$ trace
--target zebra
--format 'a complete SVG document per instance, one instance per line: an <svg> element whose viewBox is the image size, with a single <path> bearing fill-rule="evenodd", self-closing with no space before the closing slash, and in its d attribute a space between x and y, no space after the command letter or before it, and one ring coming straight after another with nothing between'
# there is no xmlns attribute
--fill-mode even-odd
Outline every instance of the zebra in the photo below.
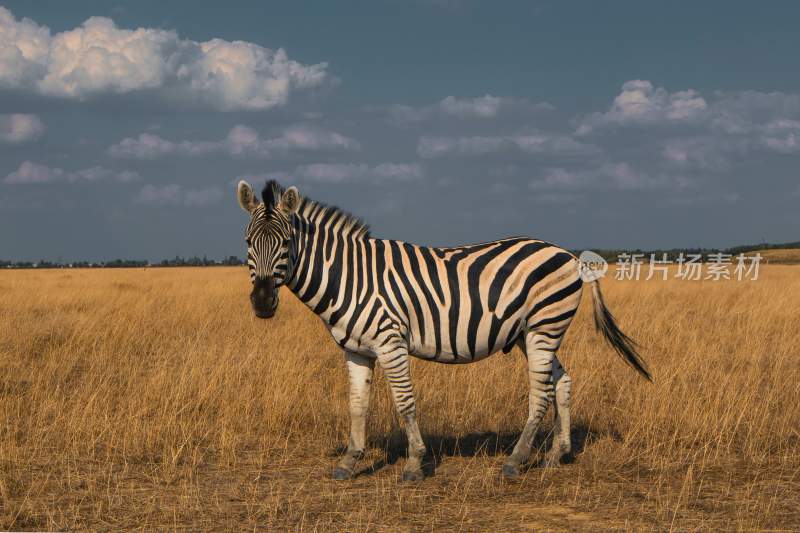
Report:
<svg viewBox="0 0 800 533"><path fill-rule="evenodd" d="M410 372L410 356L441 363L473 363L501 350L507 353L517 345L527 357L529 384L529 414L522 432L501 470L509 478L521 475L521 466L530 459L534 437L551 401L556 413L552 445L545 457L544 466L555 466L571 449L569 400L572 381L555 355L579 305L584 282L575 255L548 242L521 237L450 248L423 247L395 240L373 238L365 223L337 208L301 196L295 185L285 189L275 180L266 183L260 202L249 183L240 180L237 187L238 204L251 216L246 229L247 263L252 284L250 299L255 316L266 319L274 316L279 302L279 287L286 286L323 321L335 341L344 351L349 383L350 434L347 449L333 471L333 479L351 479L365 448L365 425L375 362L387 377L396 412L403 421L409 448L401 479L407 482L423 479L422 461L426 451L417 422L415 398ZM622 359L650 381L651 376L631 339L621 331L606 306L597 280L591 282L595 324Z"/></svg>

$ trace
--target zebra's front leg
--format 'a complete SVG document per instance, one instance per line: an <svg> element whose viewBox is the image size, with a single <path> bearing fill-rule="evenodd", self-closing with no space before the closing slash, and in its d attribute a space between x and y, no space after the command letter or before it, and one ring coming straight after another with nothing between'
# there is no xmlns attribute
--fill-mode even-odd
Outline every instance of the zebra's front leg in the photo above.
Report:
<svg viewBox="0 0 800 533"><path fill-rule="evenodd" d="M524 429L516 444L512 453L508 458L502 468L503 473L510 477L517 477L520 473L520 466L530 458L533 441L540 423L546 412L554 394L553 379L553 367L554 351L551 346L552 339L544 335L539 335L535 332L528 332L526 336L526 347L529 382L529 413Z"/></svg>
<svg viewBox="0 0 800 533"><path fill-rule="evenodd" d="M394 403L399 416L403 419L408 442L408 457L403 470L403 481L418 481L424 478L422 470L422 461L426 453L426 449L422 440L416 418L415 401L411 379L409 356L405 347L399 348L378 357L379 362L389 383Z"/></svg>
<svg viewBox="0 0 800 533"><path fill-rule="evenodd" d="M347 450L338 463L333 473L333 479L344 480L352 478L357 461L363 457L365 446L366 419L368 410L375 359L350 352L346 352L346 363L348 372L350 389L349 398L350 430L350 436Z"/></svg>

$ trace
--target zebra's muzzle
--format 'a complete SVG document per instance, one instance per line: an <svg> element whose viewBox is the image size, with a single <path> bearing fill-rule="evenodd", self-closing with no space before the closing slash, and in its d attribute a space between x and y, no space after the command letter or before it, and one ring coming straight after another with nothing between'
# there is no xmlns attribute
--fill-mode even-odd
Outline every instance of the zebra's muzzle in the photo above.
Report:
<svg viewBox="0 0 800 533"><path fill-rule="evenodd" d="M277 307L277 303L273 308L262 309L254 306L254 310L255 314L258 318L264 319L268 319L273 317L275 313Z"/></svg>
<svg viewBox="0 0 800 533"><path fill-rule="evenodd" d="M278 293L274 284L274 280L271 278L256 278L254 284L250 297L251 303L255 314L258 318L267 319L273 317L278 305Z"/></svg>

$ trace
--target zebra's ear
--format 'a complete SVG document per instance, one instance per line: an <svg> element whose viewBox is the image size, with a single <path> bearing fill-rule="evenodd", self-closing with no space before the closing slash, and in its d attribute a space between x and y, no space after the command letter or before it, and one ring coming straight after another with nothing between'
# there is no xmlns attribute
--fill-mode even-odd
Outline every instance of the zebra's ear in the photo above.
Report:
<svg viewBox="0 0 800 533"><path fill-rule="evenodd" d="M244 211L251 213L259 203L251 186L245 181L243 180L238 183L237 190L237 196L239 204Z"/></svg>
<svg viewBox="0 0 800 533"><path fill-rule="evenodd" d="M283 192L279 206L282 211L287 215L291 215L297 212L300 202L300 198L298 190L295 186L291 186Z"/></svg>

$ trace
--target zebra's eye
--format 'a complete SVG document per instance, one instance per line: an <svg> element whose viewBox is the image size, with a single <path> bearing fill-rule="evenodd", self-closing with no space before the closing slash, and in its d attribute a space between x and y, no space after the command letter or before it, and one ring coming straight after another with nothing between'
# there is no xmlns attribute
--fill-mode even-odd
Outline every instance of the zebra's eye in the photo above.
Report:
<svg viewBox="0 0 800 533"><path fill-rule="evenodd" d="M248 238L246 238L246 243L249 248L251 245L251 240Z"/></svg>

